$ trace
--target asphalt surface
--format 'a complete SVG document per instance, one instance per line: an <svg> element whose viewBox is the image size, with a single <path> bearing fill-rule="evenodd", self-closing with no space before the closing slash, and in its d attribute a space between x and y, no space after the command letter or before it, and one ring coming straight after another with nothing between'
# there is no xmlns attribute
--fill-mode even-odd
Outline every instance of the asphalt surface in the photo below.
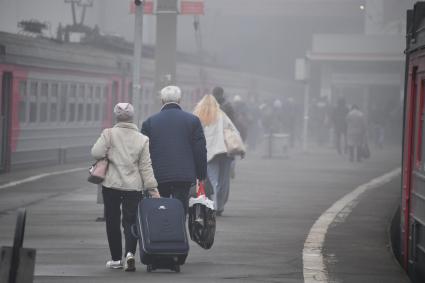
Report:
<svg viewBox="0 0 425 283"><path fill-rule="evenodd" d="M87 184L85 171L49 177L9 188L0 190L0 246L11 246L16 216L15 209L22 206L28 207L27 224L24 246L37 249L35 282L174 282L303 282L302 252L304 243L311 227L319 216L336 201L360 185L401 165L399 149L391 148L372 153L372 158L362 163L351 163L330 148L319 148L306 153L292 153L289 159L262 159L260 155L249 154L245 160L238 161L236 177L232 182L230 198L222 217L217 217L217 230L214 247L207 251L192 243L189 257L179 274L167 271L147 273L145 267L138 262L136 272L128 273L118 270L108 270L103 266L109 255L104 224L94 220L102 214L103 207L96 204L96 185ZM402 270L396 263L388 249L387 228L399 196L397 185L391 184L362 195L359 203L350 216L330 229L325 242L325 255L331 282L408 282ZM0 176L0 184L42 172L61 171L60 167L34 169ZM87 166L78 164L74 167Z"/></svg>
<svg viewBox="0 0 425 283"><path fill-rule="evenodd" d="M395 211L397 207L400 194L400 190L401 178L396 178L386 186L382 186L363 195L357 206L344 222L337 222L328 232L325 244L326 249L325 251L328 269L331 276L332 282L357 283L357 282L368 283L396 283L409 282L401 268L394 268L395 260L392 255L392 251L389 242L389 226L393 214L387 212Z"/></svg>

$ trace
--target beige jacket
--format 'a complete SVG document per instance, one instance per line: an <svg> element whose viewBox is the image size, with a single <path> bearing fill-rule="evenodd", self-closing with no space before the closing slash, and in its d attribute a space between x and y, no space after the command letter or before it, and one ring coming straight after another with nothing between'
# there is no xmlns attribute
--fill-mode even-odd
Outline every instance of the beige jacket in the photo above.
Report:
<svg viewBox="0 0 425 283"><path fill-rule="evenodd" d="M143 189L157 191L157 182L155 178L151 164L151 160L149 150L149 139L144 135L140 133L136 125L132 123L127 123L119 122L113 128L104 130L99 138L92 148L91 153L96 160L101 159L108 155L109 165L106 177L102 185L109 188L127 191L140 191ZM107 145L112 143L112 145L107 154Z"/></svg>

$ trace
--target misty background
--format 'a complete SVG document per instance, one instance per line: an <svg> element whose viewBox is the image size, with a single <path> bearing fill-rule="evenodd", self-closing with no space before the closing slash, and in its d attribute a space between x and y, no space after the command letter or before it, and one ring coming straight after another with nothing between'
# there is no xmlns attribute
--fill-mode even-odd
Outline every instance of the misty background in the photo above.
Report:
<svg viewBox="0 0 425 283"><path fill-rule="evenodd" d="M206 60L212 61L222 65L228 65L239 70L291 81L294 77L295 58L304 57L312 47L312 35L326 33L339 34L386 33L404 33L405 10L412 7L414 0L253 0L205 0L205 14L200 17L201 32ZM34 19L51 24L46 36L54 37L59 23L63 25L72 24L71 6L60 0L40 0L36 1L26 0L0 0L0 30L18 33L17 21ZM130 0L119 1L113 0L94 0L93 6L87 10L85 24L91 26L98 25L102 33L118 35L132 42L134 30L134 15L130 13ZM192 15L181 15L178 19L178 51L197 54ZM155 16L147 15L144 18L144 44L155 45ZM77 11L77 19L81 11ZM365 10L360 8L367 5Z"/></svg>

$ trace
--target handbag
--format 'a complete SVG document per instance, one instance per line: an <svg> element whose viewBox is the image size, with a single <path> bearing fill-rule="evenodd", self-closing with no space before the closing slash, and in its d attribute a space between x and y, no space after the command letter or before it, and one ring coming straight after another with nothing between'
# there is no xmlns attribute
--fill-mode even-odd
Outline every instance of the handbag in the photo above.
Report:
<svg viewBox="0 0 425 283"><path fill-rule="evenodd" d="M214 242L215 233L216 229L216 222L214 206L214 202L207 198L205 194L205 184L199 181L197 193L197 198L191 197L189 200L189 218L188 222L190 238L200 246L205 249L210 249Z"/></svg>
<svg viewBox="0 0 425 283"><path fill-rule="evenodd" d="M89 176L87 180L92 183L95 184L101 184L105 179L108 168L109 162L108 158L107 158L109 150L111 146L111 135L110 130L106 132L108 132L109 140L109 142L107 138L107 146L106 157L96 161L90 168L89 171Z"/></svg>
<svg viewBox="0 0 425 283"><path fill-rule="evenodd" d="M239 133L233 124L232 124L230 120L227 122L229 122L227 126L225 124L224 131L224 140L227 152L230 155L237 155L244 154L245 152L245 147L241 137Z"/></svg>

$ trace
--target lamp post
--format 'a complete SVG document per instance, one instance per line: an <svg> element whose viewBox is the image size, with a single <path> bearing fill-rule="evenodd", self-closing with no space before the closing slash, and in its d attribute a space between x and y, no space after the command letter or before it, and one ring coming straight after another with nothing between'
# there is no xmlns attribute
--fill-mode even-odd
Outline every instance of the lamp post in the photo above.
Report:
<svg viewBox="0 0 425 283"><path fill-rule="evenodd" d="M134 41L133 66L133 77L132 84L133 102L135 110L135 115L134 119L136 124L139 126L140 112L141 111L140 102L141 88L140 73L142 54L143 25L143 16L144 0L135 0L135 18Z"/></svg>
<svg viewBox="0 0 425 283"><path fill-rule="evenodd" d="M155 94L159 94L160 90L167 85L174 84L176 83L176 61L177 39L177 19L179 10L178 6L179 2L178 0L156 0L156 35L155 58ZM159 99L156 99L157 103L159 103Z"/></svg>

